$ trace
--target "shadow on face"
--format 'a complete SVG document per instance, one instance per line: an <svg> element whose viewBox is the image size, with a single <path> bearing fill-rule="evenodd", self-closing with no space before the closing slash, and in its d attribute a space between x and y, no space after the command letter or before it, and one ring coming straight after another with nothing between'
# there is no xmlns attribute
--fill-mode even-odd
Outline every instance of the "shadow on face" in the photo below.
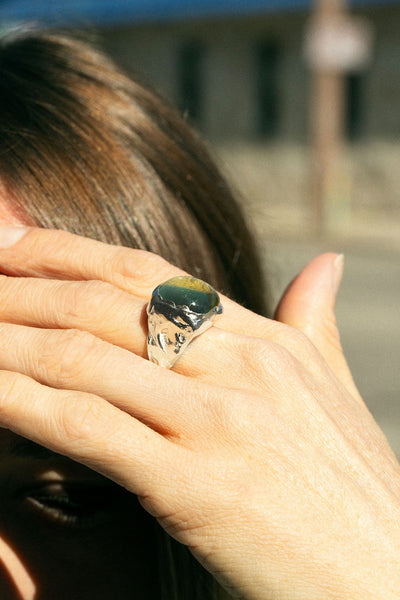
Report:
<svg viewBox="0 0 400 600"><path fill-rule="evenodd" d="M85 467L42 448L7 431L0 431L0 599L5 600L92 600L134 598L138 600L157 598L156 556L153 521L140 506L135 496Z"/></svg>

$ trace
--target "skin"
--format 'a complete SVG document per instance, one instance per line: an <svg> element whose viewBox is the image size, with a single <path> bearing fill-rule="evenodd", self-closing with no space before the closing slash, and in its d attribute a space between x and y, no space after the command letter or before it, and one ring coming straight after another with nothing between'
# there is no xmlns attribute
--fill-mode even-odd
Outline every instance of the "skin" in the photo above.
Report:
<svg viewBox="0 0 400 600"><path fill-rule="evenodd" d="M17 435L3 431L0 436L1 448L0 486L1 492L0 523L0 595L2 599L60 598L64 599L113 598L145 597L144 590L152 589L152 575L150 566L156 559L144 535L142 510L132 495L90 470L68 459L52 453L42 457L34 449L26 447L26 453L20 443L17 457L10 450L10 446L16 447ZM70 507L63 499L70 496L74 504ZM59 499L54 505L54 498Z"/></svg>
<svg viewBox="0 0 400 600"><path fill-rule="evenodd" d="M175 538L188 546L199 561L217 577L233 597L249 600L391 600L400 598L400 468L384 436L358 394L342 353L333 313L335 295L341 275L341 259L335 254L323 254L310 263L290 286L277 309L276 320L263 319L223 297L224 313L216 325L195 340L173 370L165 370L145 360L146 330L145 307L155 285L181 272L160 258L146 252L110 246L63 232L31 228L19 231L0 229L0 294L0 424L4 428L81 463L135 493L143 507ZM8 568L8 581L17 587L24 577ZM29 571L21 542L18 555L22 565ZM35 572L34 583L47 579L44 574ZM7 240L15 243L4 249Z"/></svg>
<svg viewBox="0 0 400 600"><path fill-rule="evenodd" d="M118 599L125 600L133 595L136 599L157 597L154 574L155 550L150 542L153 529L152 521L133 495L108 479L80 464L53 451L43 451L43 447L24 443L25 439L6 429L0 429L0 596L2 600L32 600L39 597L43 600ZM0 225L22 226L23 222L10 208L10 204L0 201ZM66 498L74 503L73 507L68 505Z"/></svg>

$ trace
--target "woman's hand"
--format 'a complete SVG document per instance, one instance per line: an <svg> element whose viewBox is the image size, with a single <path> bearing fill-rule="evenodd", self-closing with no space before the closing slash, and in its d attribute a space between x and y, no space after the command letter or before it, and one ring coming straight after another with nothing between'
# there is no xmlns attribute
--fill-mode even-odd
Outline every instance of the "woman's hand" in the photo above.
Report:
<svg viewBox="0 0 400 600"><path fill-rule="evenodd" d="M155 255L96 242L61 231L29 229L13 246L0 250L0 270L10 276L0 276L0 425L91 467L134 492L144 506L174 538L187 545L234 597L256 600L400 599L400 468L383 435L360 398L343 357L332 318L336 255L322 255L309 264L285 295L275 316L288 324L261 318L223 297L224 313L216 325L194 341L172 372L146 361L146 304L155 285L181 272ZM17 240L18 232L5 228L0 234L0 246L6 238Z"/></svg>

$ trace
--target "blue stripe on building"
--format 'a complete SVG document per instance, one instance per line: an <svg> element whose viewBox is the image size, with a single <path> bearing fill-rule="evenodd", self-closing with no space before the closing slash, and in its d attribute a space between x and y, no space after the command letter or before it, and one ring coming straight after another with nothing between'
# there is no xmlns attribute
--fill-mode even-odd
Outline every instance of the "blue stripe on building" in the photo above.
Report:
<svg viewBox="0 0 400 600"><path fill-rule="evenodd" d="M174 20L187 20L187 19L260 14L271 12L304 10L311 8L312 4L311 0L71 0L67 1L57 0L46 1L42 0L0 0L0 20L4 22L28 20L61 21L79 22L88 21L97 24L121 24L125 22L140 22ZM367 5L398 4L400 0L351 0L351 5Z"/></svg>

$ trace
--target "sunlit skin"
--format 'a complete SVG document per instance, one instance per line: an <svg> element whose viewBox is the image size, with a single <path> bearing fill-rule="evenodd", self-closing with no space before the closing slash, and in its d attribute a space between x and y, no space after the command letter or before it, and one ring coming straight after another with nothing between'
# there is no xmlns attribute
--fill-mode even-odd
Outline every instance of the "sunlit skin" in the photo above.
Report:
<svg viewBox="0 0 400 600"><path fill-rule="evenodd" d="M153 590L154 582L155 549L150 545L152 523L133 495L80 464L49 451L41 452L32 445L18 448L18 442L24 439L4 429L0 433L0 599L5 600L54 600L123 599L130 597L141 599L158 596ZM4 189L0 204L0 225L28 225L29 220L23 220L14 214L5 200ZM12 453L13 446L17 453Z"/></svg>
<svg viewBox="0 0 400 600"><path fill-rule="evenodd" d="M6 514L12 501L12 493L7 499L7 493L10 488L9 482L16 473L15 469L19 467L7 452L10 443L19 437L12 433L2 430L0 435L1 475L0 481L1 499L0 559L1 563L0 587L1 597L13 599L18 598L29 600L33 599L37 590L37 586L27 563L23 558L22 550L25 546L18 543L19 536L15 534L11 524L11 515ZM5 201L5 191L0 184L0 224L17 226L27 224L10 211L9 203ZM13 533L10 537L9 535L10 528Z"/></svg>

